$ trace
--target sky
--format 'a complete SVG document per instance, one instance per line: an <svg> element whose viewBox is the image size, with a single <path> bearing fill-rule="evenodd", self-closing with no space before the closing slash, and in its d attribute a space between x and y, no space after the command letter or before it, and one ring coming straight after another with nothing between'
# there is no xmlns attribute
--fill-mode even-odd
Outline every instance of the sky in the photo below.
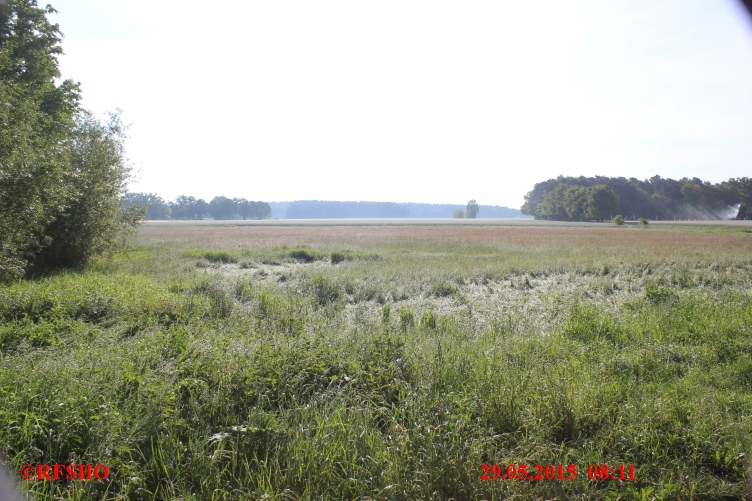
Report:
<svg viewBox="0 0 752 501"><path fill-rule="evenodd" d="M534 184L561 175L685 178L696 177L712 182L752 175L752 18L733 0L592 0L521 2L494 0L383 0L375 3L356 0L229 0L214 4L166 0L47 0L59 12L50 16L64 34L60 64L62 76L82 83L83 106L104 119L105 113L119 108L129 128L126 152L135 174L130 191L157 193L167 201L184 194L208 200L218 195L264 201L329 200L459 203L474 199L483 204L519 207Z"/></svg>

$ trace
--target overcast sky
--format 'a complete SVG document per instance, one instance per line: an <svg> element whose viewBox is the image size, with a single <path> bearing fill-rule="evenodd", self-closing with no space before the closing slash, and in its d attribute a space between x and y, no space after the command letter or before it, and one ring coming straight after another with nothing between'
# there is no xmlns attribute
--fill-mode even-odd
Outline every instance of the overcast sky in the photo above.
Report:
<svg viewBox="0 0 752 501"><path fill-rule="evenodd" d="M100 115L119 107L130 126L127 154L139 176L130 191L156 192L168 200L184 194L209 199L217 195L268 201L303 199L463 203L473 197L483 204L519 207L534 183L561 175L696 177L715 182L752 174L752 23L743 8L731 0L493 1L229 0L219 3L154 0L45 0L60 12L50 17L64 32L61 72L82 84L84 106Z"/></svg>

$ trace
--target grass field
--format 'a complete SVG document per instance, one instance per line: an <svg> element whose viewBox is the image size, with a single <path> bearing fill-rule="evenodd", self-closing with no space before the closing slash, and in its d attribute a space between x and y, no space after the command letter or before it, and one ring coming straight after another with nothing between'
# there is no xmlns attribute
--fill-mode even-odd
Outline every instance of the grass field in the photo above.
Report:
<svg viewBox="0 0 752 501"><path fill-rule="evenodd" d="M0 288L0 448L15 475L25 463L102 463L111 471L106 481L31 481L20 484L37 499L232 500L594 499L607 500L752 499L752 223L613 225L478 220L472 221L395 221L146 223L127 252L83 270L30 279ZM543 480L481 480L483 465L526 466L533 477L541 464ZM633 466L634 480L588 479L588 465L610 465L617 477Z"/></svg>

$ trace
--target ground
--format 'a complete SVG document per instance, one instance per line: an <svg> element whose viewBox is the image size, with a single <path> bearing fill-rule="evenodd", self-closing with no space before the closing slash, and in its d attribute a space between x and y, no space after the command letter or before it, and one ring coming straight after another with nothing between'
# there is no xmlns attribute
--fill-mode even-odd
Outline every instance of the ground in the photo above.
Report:
<svg viewBox="0 0 752 501"><path fill-rule="evenodd" d="M338 221L150 222L141 227L128 252L81 270L25 280L0 289L0 396L0 446L16 472L24 463L106 463L111 473L106 481L32 481L22 484L37 499L524 499L741 499L752 494L748 481L752 436L752 226L751 222L651 223L647 227L493 220L342 220ZM525 463L529 480L487 479L482 476L522 476ZM600 465L611 466L600 479Z"/></svg>

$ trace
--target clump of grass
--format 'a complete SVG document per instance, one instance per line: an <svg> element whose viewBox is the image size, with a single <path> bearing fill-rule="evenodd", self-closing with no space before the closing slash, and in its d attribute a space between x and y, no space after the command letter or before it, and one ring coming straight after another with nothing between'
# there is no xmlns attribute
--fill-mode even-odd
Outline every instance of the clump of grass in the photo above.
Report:
<svg viewBox="0 0 752 501"><path fill-rule="evenodd" d="M330 254L331 264L337 264L346 260L347 260L347 255L341 252L335 251Z"/></svg>
<svg viewBox="0 0 752 501"><path fill-rule="evenodd" d="M457 287L453 284L443 280L432 284L430 288L430 295L437 297L446 297L451 296L457 293Z"/></svg>
<svg viewBox="0 0 752 501"><path fill-rule="evenodd" d="M236 263L238 260L236 256L227 251L221 250L198 251L192 250L182 252L184 256L198 259L206 262L223 264Z"/></svg>
<svg viewBox="0 0 752 501"><path fill-rule="evenodd" d="M311 263L324 257L319 253L310 249L303 248L299 248L288 251L288 256L299 261L307 263Z"/></svg>
<svg viewBox="0 0 752 501"><path fill-rule="evenodd" d="M677 298L676 292L669 288L668 287L654 287L656 288L650 287L645 288L644 296L646 300L652 303L661 303L673 301Z"/></svg>
<svg viewBox="0 0 752 501"><path fill-rule="evenodd" d="M431 330L435 330L437 326L437 321L438 317L433 311L429 310L430 311L425 312L421 318L420 323L420 327Z"/></svg>
<svg viewBox="0 0 752 501"><path fill-rule="evenodd" d="M342 288L337 282L328 276L318 273L308 279L306 287L318 305L323 306L336 301L339 299L342 293Z"/></svg>
<svg viewBox="0 0 752 501"><path fill-rule="evenodd" d="M400 326L403 332L407 331L407 329L414 326L414 311L411 309L405 307L401 307L399 312L400 318Z"/></svg>
<svg viewBox="0 0 752 501"><path fill-rule="evenodd" d="M367 253L348 249L334 251L330 254L331 264L337 264L346 261L360 260L361 261L376 261L382 259L381 255L373 253Z"/></svg>

